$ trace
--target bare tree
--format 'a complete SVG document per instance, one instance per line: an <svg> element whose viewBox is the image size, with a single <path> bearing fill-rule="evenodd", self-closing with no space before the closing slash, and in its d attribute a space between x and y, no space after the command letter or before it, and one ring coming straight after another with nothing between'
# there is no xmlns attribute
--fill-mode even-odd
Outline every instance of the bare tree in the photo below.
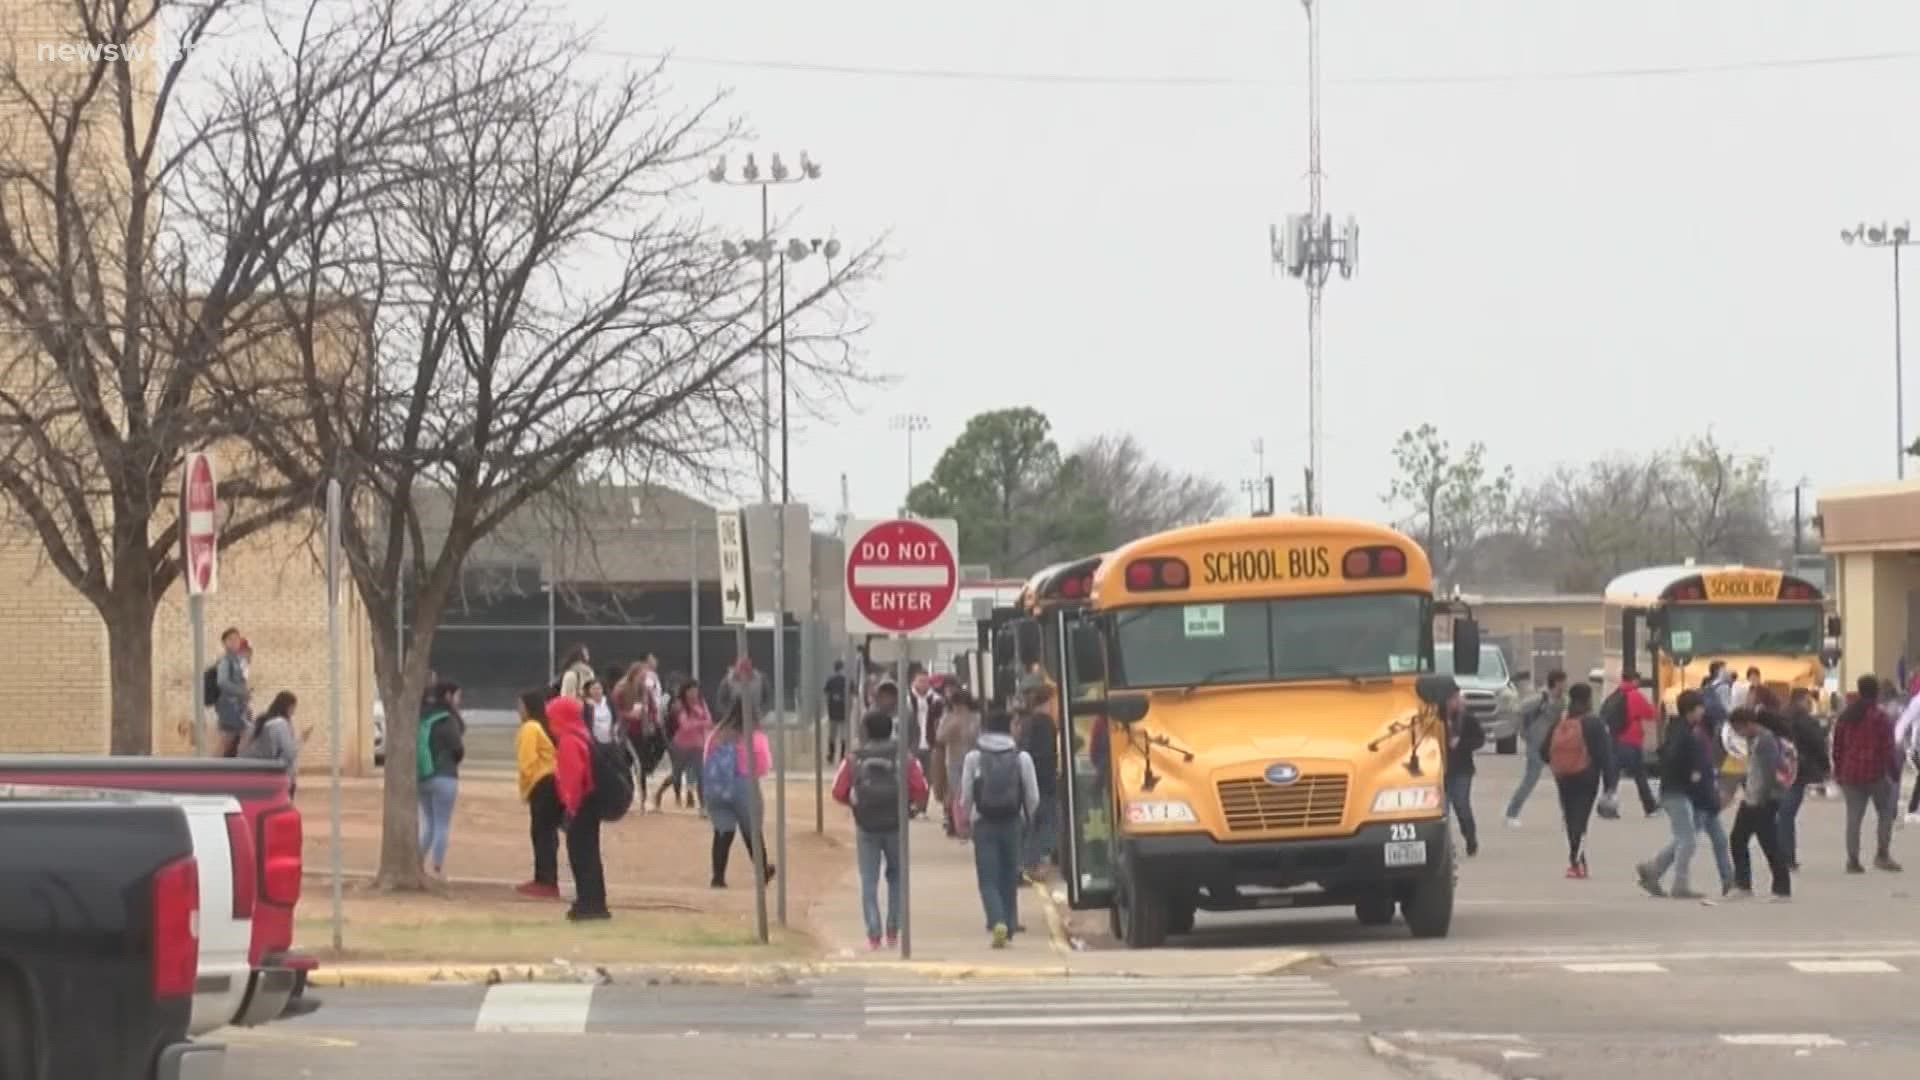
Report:
<svg viewBox="0 0 1920 1080"><path fill-rule="evenodd" d="M1511 515L1515 484L1511 466L1494 471L1485 462L1485 445L1475 442L1457 455L1432 424L1402 433L1393 449L1397 470L1386 500L1406 513L1402 523L1427 552L1437 578L1453 584L1459 562L1484 537L1504 531Z"/></svg>
<svg viewBox="0 0 1920 1080"><path fill-rule="evenodd" d="M1080 445L1069 458L1078 463L1077 486L1094 504L1104 508L1106 544L1114 545L1177 526L1204 521L1227 513L1230 502L1229 492L1219 481L1197 474L1181 472L1151 458L1130 433L1099 436Z"/></svg>
<svg viewBox="0 0 1920 1080"><path fill-rule="evenodd" d="M232 358L269 348L280 329L269 289L286 257L317 229L352 213L368 185L338 182L380 160L437 116L434 103L422 100L405 116L388 107L387 96L415 62L448 44L447 23L408 21L396 4L316 0L291 20L300 32L247 69L216 66L202 47L244 22L238 0L63 0L49 5L71 40L33 45L17 36L0 64L0 506L36 537L49 564L97 611L108 631L112 752L149 753L152 739L153 621L157 603L181 573L180 540L173 504L184 454L239 437L249 418L222 408L207 391L208 374ZM260 470L248 457L224 455L222 545L233 545L299 513L307 501L298 482Z"/></svg>
<svg viewBox="0 0 1920 1080"><path fill-rule="evenodd" d="M753 444L743 425L758 412L750 361L769 344L759 322L758 268L730 256L689 207L685 191L732 132L705 107L669 108L657 70L596 76L585 37L539 22L531 8L494 13L515 29L489 49L434 66L416 92L461 103L429 142L413 147L372 183L368 214L316 229L295 273L278 282L302 355L293 393L246 371L225 382L229 404L271 419L250 429L250 442L276 472L309 489L337 477L346 491L342 544L371 624L376 674L389 722L380 882L391 888L422 887L415 819L417 709L439 620L456 594L466 556L514 517L542 513L560 530L600 483L648 480L710 481L735 448ZM878 268L871 249L839 262L809 288L788 288L787 378L817 388L857 376L830 302ZM404 589L413 617L404 643L385 624Z"/></svg>

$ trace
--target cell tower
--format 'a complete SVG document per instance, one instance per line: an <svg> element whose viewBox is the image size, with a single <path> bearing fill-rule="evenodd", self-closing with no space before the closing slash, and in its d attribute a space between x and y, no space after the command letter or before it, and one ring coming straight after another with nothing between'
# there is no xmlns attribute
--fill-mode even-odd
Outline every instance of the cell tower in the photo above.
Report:
<svg viewBox="0 0 1920 1080"><path fill-rule="evenodd" d="M1270 226L1271 257L1287 274L1305 281L1308 297L1309 463L1306 472L1306 509L1309 514L1323 513L1324 497L1321 319L1323 289L1336 266L1343 278L1350 278L1356 270L1359 232L1357 220L1350 214L1337 233L1323 206L1320 107L1319 31L1315 0L1301 0L1308 22L1309 136L1309 208L1306 214L1289 215L1284 226Z"/></svg>

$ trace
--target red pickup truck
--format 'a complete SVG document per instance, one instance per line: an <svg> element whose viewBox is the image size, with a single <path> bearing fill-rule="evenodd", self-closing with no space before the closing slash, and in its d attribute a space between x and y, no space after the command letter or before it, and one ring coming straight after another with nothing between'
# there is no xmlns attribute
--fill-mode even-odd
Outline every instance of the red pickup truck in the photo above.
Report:
<svg viewBox="0 0 1920 1080"><path fill-rule="evenodd" d="M37 755L0 755L0 784L28 784L184 793L232 795L240 804L253 833L255 887L249 958L252 974L238 1023L261 1024L288 1011L308 1011L311 1003L303 1000L308 974L317 966L313 957L292 950L295 909L302 889L303 834L301 814L291 801L288 774L278 763L242 759Z"/></svg>

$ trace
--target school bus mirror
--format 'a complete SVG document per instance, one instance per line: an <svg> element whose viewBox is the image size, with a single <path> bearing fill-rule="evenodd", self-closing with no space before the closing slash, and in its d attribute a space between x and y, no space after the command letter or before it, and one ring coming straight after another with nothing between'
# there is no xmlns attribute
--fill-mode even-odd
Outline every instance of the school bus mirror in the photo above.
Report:
<svg viewBox="0 0 1920 1080"><path fill-rule="evenodd" d="M1453 666L1455 675L1473 676L1479 674L1481 645L1480 627L1473 618L1456 618L1452 624Z"/></svg>
<svg viewBox="0 0 1920 1080"><path fill-rule="evenodd" d="M1834 647L1826 647L1821 652L1821 660L1824 667L1833 669L1839 665L1841 658L1841 650Z"/></svg>
<svg viewBox="0 0 1920 1080"><path fill-rule="evenodd" d="M1081 686L1106 681L1104 656L1098 631L1094 626L1086 624L1075 625L1072 634L1074 681Z"/></svg>
<svg viewBox="0 0 1920 1080"><path fill-rule="evenodd" d="M1840 637L1842 633L1842 618L1836 615L1834 616L1829 616L1826 621L1826 636L1836 638Z"/></svg>
<svg viewBox="0 0 1920 1080"><path fill-rule="evenodd" d="M1101 697L1090 697L1074 701L1071 707L1076 715L1103 716L1110 721L1124 726L1139 722L1148 714L1149 700L1144 694L1119 693Z"/></svg>
<svg viewBox="0 0 1920 1080"><path fill-rule="evenodd" d="M1677 652L1673 654L1673 660L1676 666L1683 670L1691 664L1694 658L1690 652Z"/></svg>
<svg viewBox="0 0 1920 1080"><path fill-rule="evenodd" d="M1437 708L1445 705L1459 687L1452 675L1440 673L1428 673L1420 676L1415 683L1416 694L1423 703Z"/></svg>
<svg viewBox="0 0 1920 1080"><path fill-rule="evenodd" d="M1039 624L1027 620L1016 625L1016 655L1019 663L1026 664L1041 662L1043 655L1043 636Z"/></svg>
<svg viewBox="0 0 1920 1080"><path fill-rule="evenodd" d="M1009 668L1016 665L1016 644L1011 635L1004 633L996 633L993 637L992 645L993 663L996 668Z"/></svg>

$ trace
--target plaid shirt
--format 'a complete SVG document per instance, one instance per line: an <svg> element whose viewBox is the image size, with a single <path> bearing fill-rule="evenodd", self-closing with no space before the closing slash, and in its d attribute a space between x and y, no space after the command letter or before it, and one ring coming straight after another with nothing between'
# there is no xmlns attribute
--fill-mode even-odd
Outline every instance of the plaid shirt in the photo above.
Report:
<svg viewBox="0 0 1920 1080"><path fill-rule="evenodd" d="M1896 763L1896 754L1891 720L1880 707L1856 702L1848 706L1834 725L1833 736L1834 778L1843 785L1865 785L1877 783L1892 776Z"/></svg>

